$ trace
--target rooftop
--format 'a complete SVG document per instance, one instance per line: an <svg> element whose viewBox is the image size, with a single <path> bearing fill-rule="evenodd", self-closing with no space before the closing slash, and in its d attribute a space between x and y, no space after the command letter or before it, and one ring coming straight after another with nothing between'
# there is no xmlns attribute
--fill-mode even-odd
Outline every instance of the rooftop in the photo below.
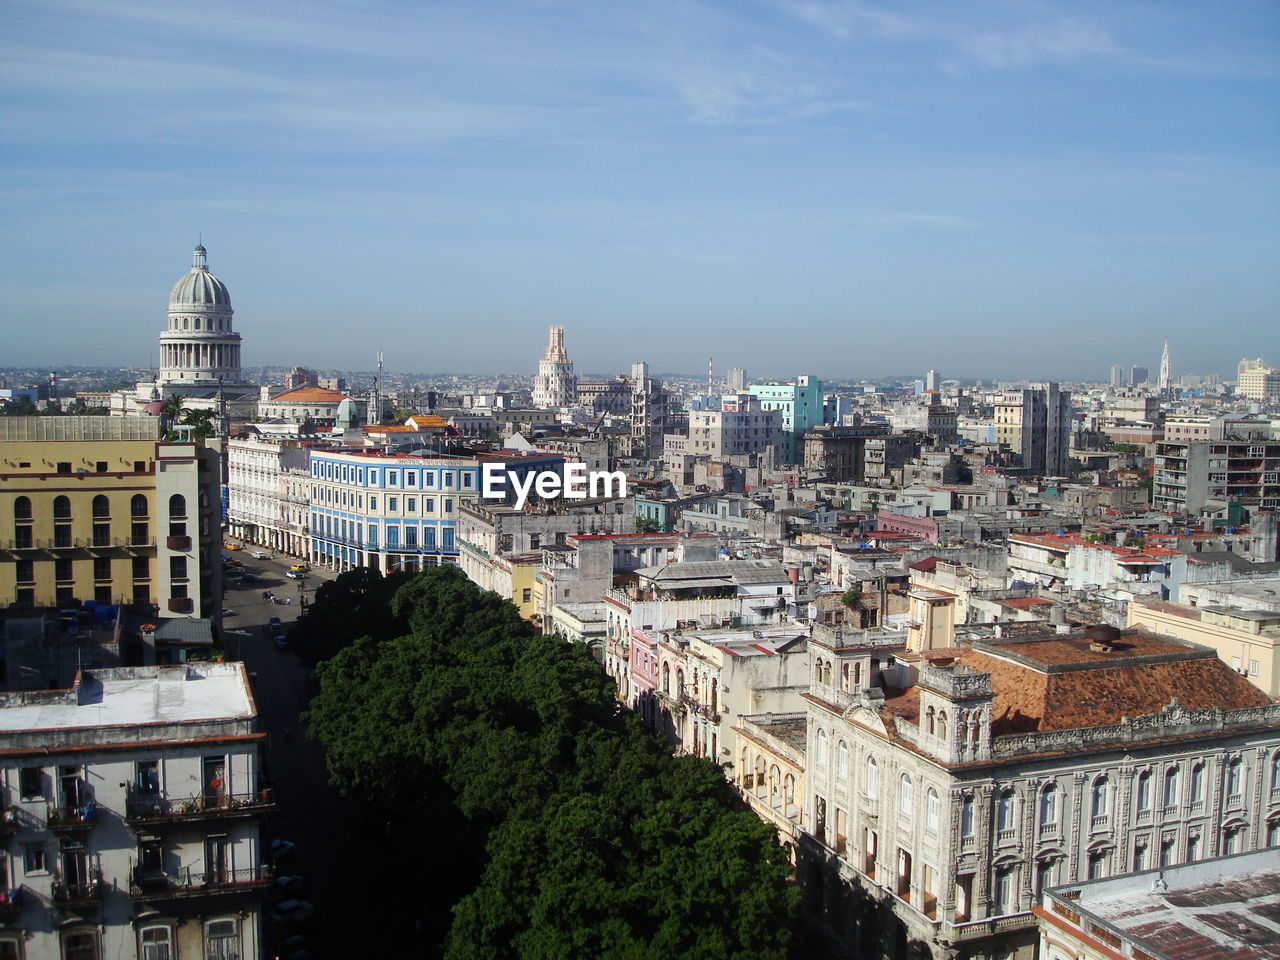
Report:
<svg viewBox="0 0 1280 960"><path fill-rule="evenodd" d="M347 395L340 392L317 387L302 387L277 395L266 402L272 404L284 403L291 404L324 404L331 403L336 404L347 399Z"/></svg>
<svg viewBox="0 0 1280 960"><path fill-rule="evenodd" d="M1123 719L1158 713L1175 700L1185 710L1213 709L1233 710L1272 704L1271 698L1230 669L1211 649L1138 630L1125 631L1111 652L1092 650L1088 639L1082 635L1016 640L977 641L957 662L973 671L990 674L993 690L992 729L996 735L1101 726L1119 723Z"/></svg>
<svg viewBox="0 0 1280 960"><path fill-rule="evenodd" d="M17 733L27 731L102 728L229 719L252 719L256 714L242 663L196 663L170 666L112 668L80 671L72 689L0 694L0 733Z"/></svg>
<svg viewBox="0 0 1280 960"><path fill-rule="evenodd" d="M1180 960L1259 960L1280 958L1280 858L1273 849L1089 882L1050 890L1047 899L1123 938L1148 954ZM1045 915L1058 919L1062 911L1051 909Z"/></svg>

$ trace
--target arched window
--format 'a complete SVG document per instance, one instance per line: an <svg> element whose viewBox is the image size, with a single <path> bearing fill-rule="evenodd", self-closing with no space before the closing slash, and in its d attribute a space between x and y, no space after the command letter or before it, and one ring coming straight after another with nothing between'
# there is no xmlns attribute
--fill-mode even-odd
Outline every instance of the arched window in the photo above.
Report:
<svg viewBox="0 0 1280 960"><path fill-rule="evenodd" d="M1093 782L1091 796L1091 813L1094 818L1106 816L1109 811L1109 785L1106 775L1099 777Z"/></svg>
<svg viewBox="0 0 1280 960"><path fill-rule="evenodd" d="M962 717L958 720L957 729L957 739L962 747L968 744L968 724Z"/></svg>
<svg viewBox="0 0 1280 960"><path fill-rule="evenodd" d="M939 826L940 816L940 799L936 791L932 787L927 791L926 798L926 828L932 832L937 832Z"/></svg>
<svg viewBox="0 0 1280 960"><path fill-rule="evenodd" d="M676 696L682 698L685 694L685 680L683 670L682 668L677 668L676 677Z"/></svg>
<svg viewBox="0 0 1280 960"><path fill-rule="evenodd" d="M848 777L849 753L848 747L845 741L841 740L837 745L836 758L836 771L837 777L843 779Z"/></svg>
<svg viewBox="0 0 1280 960"><path fill-rule="evenodd" d="M131 499L130 512L132 518L144 518L148 516L148 506L146 497L141 494L136 494Z"/></svg>
<svg viewBox="0 0 1280 960"><path fill-rule="evenodd" d="M788 772L783 779L783 796L784 802L788 807L794 803L795 787L794 776Z"/></svg>
<svg viewBox="0 0 1280 960"><path fill-rule="evenodd" d="M1007 788L1000 793L997 803L997 831L1012 831L1014 827L1014 817L1015 795L1011 788Z"/></svg>
<svg viewBox="0 0 1280 960"><path fill-rule="evenodd" d="M1163 804L1166 808L1178 806L1179 801L1179 782L1180 776L1178 768L1172 767L1166 771L1164 783Z"/></svg>
<svg viewBox="0 0 1280 960"><path fill-rule="evenodd" d="M1228 765L1226 782L1227 786L1227 796L1237 798L1241 796L1243 787L1243 779L1242 775L1243 765L1241 759L1237 758L1230 761Z"/></svg>
<svg viewBox="0 0 1280 960"><path fill-rule="evenodd" d="M931 736L935 735L936 730L935 709L931 706L927 708L926 715L926 719L927 733Z"/></svg>
<svg viewBox="0 0 1280 960"><path fill-rule="evenodd" d="M29 498L25 496L17 496L14 501L14 517L15 521L30 521L32 518L32 511L31 502Z"/></svg>
<svg viewBox="0 0 1280 960"><path fill-rule="evenodd" d="M820 768L824 768L827 762L828 738L826 731L822 729L819 729L816 736L816 765Z"/></svg>
<svg viewBox="0 0 1280 960"><path fill-rule="evenodd" d="M846 692L851 692L850 680L851 680L850 664L846 662L841 665L841 687Z"/></svg>
<svg viewBox="0 0 1280 960"><path fill-rule="evenodd" d="M948 723L945 711L940 711L938 715L938 721L937 736L944 741L948 738Z"/></svg>
<svg viewBox="0 0 1280 960"><path fill-rule="evenodd" d="M1042 825L1056 824L1058 820L1058 791L1056 783L1051 782L1044 787L1040 795L1040 821Z"/></svg>
<svg viewBox="0 0 1280 960"><path fill-rule="evenodd" d="M99 494L94 497L92 503L92 517L95 519L104 519L109 518L110 512L108 499L105 495ZM159 928L163 930L168 928Z"/></svg>
<svg viewBox="0 0 1280 960"><path fill-rule="evenodd" d="M1280 790L1280 751L1273 756L1271 767L1270 784L1270 790L1275 791Z"/></svg>
<svg viewBox="0 0 1280 960"><path fill-rule="evenodd" d="M780 774L779 769L776 764L770 767L768 776L769 792L769 801L771 806L776 808L779 804L780 800Z"/></svg>
<svg viewBox="0 0 1280 960"><path fill-rule="evenodd" d="M670 666L668 662L663 662L662 667L662 692L667 695L670 695Z"/></svg>
<svg viewBox="0 0 1280 960"><path fill-rule="evenodd" d="M169 499L169 514L170 518L182 518L186 517L186 501L184 496L180 494L174 494Z"/></svg>
<svg viewBox="0 0 1280 960"><path fill-rule="evenodd" d="M899 805L899 812L901 817L910 818L912 813L913 801L913 786L912 781L909 775L904 773L900 778Z"/></svg>
<svg viewBox="0 0 1280 960"><path fill-rule="evenodd" d="M710 710L714 715L718 710L718 685L716 679L711 679L709 684L710 690Z"/></svg>
<svg viewBox="0 0 1280 960"><path fill-rule="evenodd" d="M824 664L823 669L822 683L826 685L830 686L832 677L832 666L830 661L826 661Z"/></svg>
<svg viewBox="0 0 1280 960"><path fill-rule="evenodd" d="M866 762L865 781L865 793L868 798L873 799L878 799L878 767L874 757L868 757Z"/></svg>
<svg viewBox="0 0 1280 960"><path fill-rule="evenodd" d="M971 722L970 729L971 746L976 750L979 745L981 721L981 714L974 714Z"/></svg>
<svg viewBox="0 0 1280 960"><path fill-rule="evenodd" d="M69 498L64 495L59 495L54 499L53 506L53 516L55 520L67 520L71 519L71 503Z"/></svg>

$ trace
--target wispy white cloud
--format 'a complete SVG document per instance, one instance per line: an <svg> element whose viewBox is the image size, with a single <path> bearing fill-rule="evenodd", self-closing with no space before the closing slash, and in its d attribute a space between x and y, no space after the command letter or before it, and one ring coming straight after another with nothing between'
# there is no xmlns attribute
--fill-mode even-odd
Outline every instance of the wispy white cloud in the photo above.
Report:
<svg viewBox="0 0 1280 960"><path fill-rule="evenodd" d="M1032 24L1011 30L978 33L962 37L958 42L960 52L970 61L982 66L999 70L1028 67L1041 62L1057 62L1116 55L1122 52L1120 45L1101 27L1075 20L1065 19L1049 23Z"/></svg>

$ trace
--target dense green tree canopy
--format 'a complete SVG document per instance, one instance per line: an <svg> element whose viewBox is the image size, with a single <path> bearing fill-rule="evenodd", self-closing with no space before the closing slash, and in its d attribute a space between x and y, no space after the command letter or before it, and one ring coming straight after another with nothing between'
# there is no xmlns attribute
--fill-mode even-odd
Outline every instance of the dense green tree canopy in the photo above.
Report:
<svg viewBox="0 0 1280 960"><path fill-rule="evenodd" d="M787 882L789 866L772 830L741 805L715 763L675 756L613 698L613 685L584 646L540 634L519 618L514 605L474 586L453 566L395 580L360 570L323 587L298 636L308 643L329 631L324 643L336 652L317 668L320 688L308 717L310 732L324 743L333 782L378 804L407 850L437 863L419 863L424 904L441 902L441 875L456 881L442 902L455 905L452 920L424 921L444 938L445 955L456 960L550 957L687 958L782 957L794 898Z"/></svg>

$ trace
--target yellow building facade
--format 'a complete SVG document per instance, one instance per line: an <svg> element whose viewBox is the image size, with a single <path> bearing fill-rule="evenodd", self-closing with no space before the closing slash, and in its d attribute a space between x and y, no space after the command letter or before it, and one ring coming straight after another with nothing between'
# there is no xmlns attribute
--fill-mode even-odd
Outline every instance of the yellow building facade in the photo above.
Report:
<svg viewBox="0 0 1280 960"><path fill-rule="evenodd" d="M1129 626L1141 626L1152 632L1164 634L1212 648L1217 652L1219 658L1271 696L1280 697L1280 613L1215 606L1192 606L1165 601L1149 600L1130 603L1128 615Z"/></svg>
<svg viewBox="0 0 1280 960"><path fill-rule="evenodd" d="M221 579L217 555L220 533L216 515L219 476L217 451L160 440L159 421L153 417L0 417L0 606L62 607L75 602L157 605L161 616L215 617L220 611Z"/></svg>

